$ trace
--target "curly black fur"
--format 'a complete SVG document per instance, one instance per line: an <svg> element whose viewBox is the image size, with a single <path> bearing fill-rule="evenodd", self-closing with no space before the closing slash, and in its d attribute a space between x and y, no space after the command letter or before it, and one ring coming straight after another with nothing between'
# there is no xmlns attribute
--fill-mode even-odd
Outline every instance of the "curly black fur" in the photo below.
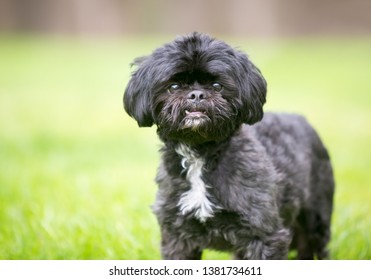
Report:
<svg viewBox="0 0 371 280"><path fill-rule="evenodd" d="M156 202L153 207L161 228L163 257L167 259L200 259L204 248L232 251L237 259L286 259L289 249L296 249L300 259L328 258L327 244L330 239L330 227L334 187L332 169L328 153L316 133L303 117L296 115L267 113L263 116L263 106L266 96L266 83L262 75L245 54L232 48L223 42L199 33L194 33L180 38L155 50L150 56L138 59L134 63L137 67L126 89L124 100L125 110L142 126L157 125L159 138L164 142L161 162L156 180L159 186Z"/></svg>

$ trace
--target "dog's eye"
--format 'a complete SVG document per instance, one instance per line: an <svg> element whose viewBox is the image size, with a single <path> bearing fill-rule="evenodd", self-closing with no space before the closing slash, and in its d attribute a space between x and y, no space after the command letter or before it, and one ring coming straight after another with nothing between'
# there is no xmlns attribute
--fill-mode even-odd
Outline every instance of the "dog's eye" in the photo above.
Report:
<svg viewBox="0 0 371 280"><path fill-rule="evenodd" d="M212 86L214 90L214 91L219 92L223 89L223 86L219 83L216 82L212 84Z"/></svg>
<svg viewBox="0 0 371 280"><path fill-rule="evenodd" d="M175 83L176 84L171 84L168 89L170 92L173 92L179 89L180 89L180 85Z"/></svg>

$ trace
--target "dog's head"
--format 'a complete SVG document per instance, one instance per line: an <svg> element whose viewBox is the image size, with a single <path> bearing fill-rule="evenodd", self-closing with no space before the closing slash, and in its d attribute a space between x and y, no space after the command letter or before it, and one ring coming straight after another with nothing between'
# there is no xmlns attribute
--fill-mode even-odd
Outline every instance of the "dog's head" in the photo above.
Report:
<svg viewBox="0 0 371 280"><path fill-rule="evenodd" d="M203 34L195 33L191 35L177 38L176 40L157 49L149 56L135 60L134 65L138 66L133 74L124 94L124 106L127 113L135 119L141 127L156 124L160 138L165 141L170 140L196 144L212 141L220 141L226 139L243 123L252 124L262 119L266 93L266 83L258 68L254 66L245 54L220 41Z"/></svg>

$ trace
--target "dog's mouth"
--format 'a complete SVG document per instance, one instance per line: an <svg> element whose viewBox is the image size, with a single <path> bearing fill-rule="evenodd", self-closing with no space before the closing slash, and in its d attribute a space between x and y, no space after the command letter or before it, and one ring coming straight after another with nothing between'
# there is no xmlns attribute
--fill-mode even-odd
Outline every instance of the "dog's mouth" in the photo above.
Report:
<svg viewBox="0 0 371 280"><path fill-rule="evenodd" d="M191 110L185 110L185 113L187 117L198 118L207 117L205 111Z"/></svg>
<svg viewBox="0 0 371 280"><path fill-rule="evenodd" d="M196 109L190 109L183 112L185 112L185 116L181 127L183 129L188 129L197 130L202 126L209 122L211 120L210 119L206 113L207 112L202 110Z"/></svg>

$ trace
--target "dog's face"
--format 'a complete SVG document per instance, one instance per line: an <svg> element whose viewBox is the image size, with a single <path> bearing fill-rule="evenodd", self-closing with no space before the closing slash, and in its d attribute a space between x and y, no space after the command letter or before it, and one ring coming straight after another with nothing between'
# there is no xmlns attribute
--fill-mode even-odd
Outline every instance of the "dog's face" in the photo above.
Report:
<svg viewBox="0 0 371 280"><path fill-rule="evenodd" d="M221 41L213 39L206 35L196 33L176 39L175 41L155 50L150 56L136 60L134 64L138 67L134 73L126 89L124 97L124 106L129 115L136 119L140 126L148 126L157 125L160 138L164 141L178 141L190 144L200 144L211 141L221 141L229 137L242 123L252 124L262 119L266 93L266 83L260 72L243 53L238 51Z"/></svg>

